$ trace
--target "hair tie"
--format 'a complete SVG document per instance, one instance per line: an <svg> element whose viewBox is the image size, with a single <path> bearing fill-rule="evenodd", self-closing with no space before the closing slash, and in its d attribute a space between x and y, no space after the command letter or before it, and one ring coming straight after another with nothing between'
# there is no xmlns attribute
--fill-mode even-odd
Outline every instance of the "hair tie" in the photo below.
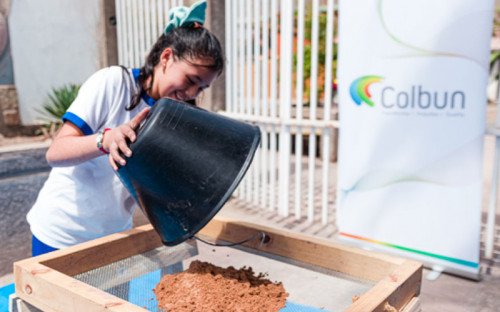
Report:
<svg viewBox="0 0 500 312"><path fill-rule="evenodd" d="M175 7L169 10L169 16L170 20L165 28L164 32L165 36L168 32L177 27L195 27L193 28L203 27L205 20L205 13L207 5L206 0L202 0L195 3L190 7L182 7L184 6Z"/></svg>

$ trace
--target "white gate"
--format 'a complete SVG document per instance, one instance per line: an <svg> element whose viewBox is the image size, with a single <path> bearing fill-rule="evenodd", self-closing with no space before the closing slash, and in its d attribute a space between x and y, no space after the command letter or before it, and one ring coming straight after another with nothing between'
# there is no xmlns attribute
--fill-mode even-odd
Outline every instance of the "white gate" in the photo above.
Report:
<svg viewBox="0 0 500 312"><path fill-rule="evenodd" d="M303 0L294 1L286 0L226 0L226 56L227 60L226 79L226 115L237 119L249 121L259 125L262 135L261 146L255 156L252 166L238 189L236 195L260 206L275 210L285 217L293 213L297 219L306 214L308 221L313 221L320 210L321 221L326 224L329 215L333 215L334 179L329 172L333 129L339 125L332 117L333 74L335 1ZM324 80L323 96L318 96L320 87L318 77ZM321 51L319 42L324 42L325 49ZM303 152L304 141L308 146L308 151ZM311 78L304 86L304 76ZM318 147L321 151L320 161L317 156ZM327 22L320 28L320 19ZM304 68L304 64L310 64L310 70ZM319 54L324 55L324 59L317 58Z"/></svg>
<svg viewBox="0 0 500 312"><path fill-rule="evenodd" d="M115 5L117 25L118 59L120 65L132 68L138 68L142 66L149 51L158 38L163 32L169 17L168 12L170 8L175 6L184 5L182 0L115 0Z"/></svg>

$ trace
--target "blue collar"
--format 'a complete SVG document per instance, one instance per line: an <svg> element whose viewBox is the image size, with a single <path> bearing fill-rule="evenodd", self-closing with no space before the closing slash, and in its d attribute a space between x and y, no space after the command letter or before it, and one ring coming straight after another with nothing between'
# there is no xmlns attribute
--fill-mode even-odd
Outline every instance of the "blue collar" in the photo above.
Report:
<svg viewBox="0 0 500 312"><path fill-rule="evenodd" d="M156 103L156 100L155 100L149 96L146 92L142 92L141 98L151 107L152 106ZM140 73L140 69L136 68L134 69L132 69L132 71L136 84L138 83L138 77ZM142 91L142 86L141 89Z"/></svg>

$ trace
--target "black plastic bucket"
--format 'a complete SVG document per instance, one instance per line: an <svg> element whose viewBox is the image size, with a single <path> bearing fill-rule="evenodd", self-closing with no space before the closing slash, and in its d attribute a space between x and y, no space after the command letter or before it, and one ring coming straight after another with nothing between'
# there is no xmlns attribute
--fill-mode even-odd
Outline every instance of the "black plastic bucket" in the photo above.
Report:
<svg viewBox="0 0 500 312"><path fill-rule="evenodd" d="M165 245L176 245L191 237L204 227L222 207L236 188L250 165L260 140L260 132L258 127L189 105L169 99L163 98L156 103L137 132L137 140L129 145L134 155L127 159L127 164L116 172L160 236Z"/></svg>

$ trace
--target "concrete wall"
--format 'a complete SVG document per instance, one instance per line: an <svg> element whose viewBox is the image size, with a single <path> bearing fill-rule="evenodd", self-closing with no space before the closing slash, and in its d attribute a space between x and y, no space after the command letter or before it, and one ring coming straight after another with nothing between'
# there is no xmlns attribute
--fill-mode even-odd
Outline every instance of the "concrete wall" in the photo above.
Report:
<svg viewBox="0 0 500 312"><path fill-rule="evenodd" d="M20 117L23 125L38 123L36 109L41 107L48 99L47 94L54 88L58 88L71 83L82 84L92 73L101 68L116 63L116 50L109 53L109 37L113 35L112 30L114 26L109 23L109 10L110 5L114 6L114 0L46 0L42 1L16 0L12 2L8 18L10 40L14 71L14 80L18 95ZM116 44L116 34L113 42Z"/></svg>

